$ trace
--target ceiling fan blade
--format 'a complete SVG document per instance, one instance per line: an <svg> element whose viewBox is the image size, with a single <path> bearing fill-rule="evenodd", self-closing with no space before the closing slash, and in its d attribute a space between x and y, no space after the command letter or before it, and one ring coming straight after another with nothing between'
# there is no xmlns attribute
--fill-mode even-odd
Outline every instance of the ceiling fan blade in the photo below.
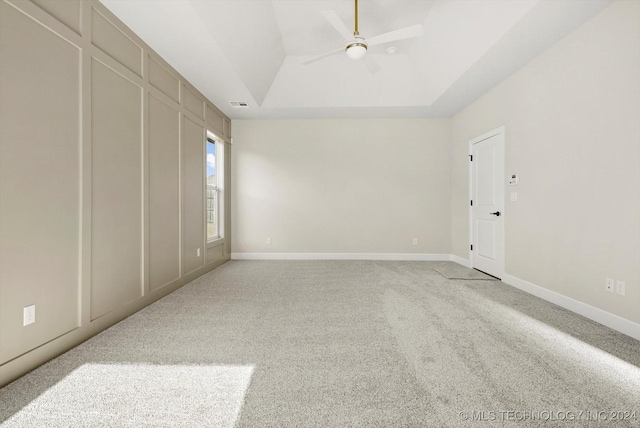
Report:
<svg viewBox="0 0 640 428"><path fill-rule="evenodd" d="M369 54L365 55L362 59L365 65L372 74L379 72L382 68L378 62L374 57Z"/></svg>
<svg viewBox="0 0 640 428"><path fill-rule="evenodd" d="M314 57L310 59L303 62L301 63L304 65L308 65L324 58L332 55L339 52L344 52L344 48L342 46L341 48L327 52L323 54Z"/></svg>
<svg viewBox="0 0 640 428"><path fill-rule="evenodd" d="M354 36L352 33L334 10L325 10L321 12L325 18L342 36L347 42L353 40Z"/></svg>
<svg viewBox="0 0 640 428"><path fill-rule="evenodd" d="M417 24L412 26L382 34L366 39L367 44L369 47L389 42L401 40L416 37L423 35L423 29L422 25Z"/></svg>

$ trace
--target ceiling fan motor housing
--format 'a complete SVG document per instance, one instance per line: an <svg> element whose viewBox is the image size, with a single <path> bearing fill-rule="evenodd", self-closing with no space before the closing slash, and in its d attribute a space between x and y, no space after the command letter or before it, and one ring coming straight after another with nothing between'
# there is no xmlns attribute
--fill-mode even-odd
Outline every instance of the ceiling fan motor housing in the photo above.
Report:
<svg viewBox="0 0 640 428"><path fill-rule="evenodd" d="M345 50L348 56L352 59L356 60L362 58L366 54L367 50L367 45L365 39L361 37L356 36L355 39L346 46Z"/></svg>

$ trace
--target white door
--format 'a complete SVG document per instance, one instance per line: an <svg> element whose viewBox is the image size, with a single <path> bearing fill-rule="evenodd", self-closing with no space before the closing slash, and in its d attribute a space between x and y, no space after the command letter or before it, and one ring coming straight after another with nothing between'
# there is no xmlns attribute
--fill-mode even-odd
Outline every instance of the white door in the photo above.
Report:
<svg viewBox="0 0 640 428"><path fill-rule="evenodd" d="M472 267L499 278L504 274L504 146L504 128L499 129L470 141L471 149L471 252Z"/></svg>

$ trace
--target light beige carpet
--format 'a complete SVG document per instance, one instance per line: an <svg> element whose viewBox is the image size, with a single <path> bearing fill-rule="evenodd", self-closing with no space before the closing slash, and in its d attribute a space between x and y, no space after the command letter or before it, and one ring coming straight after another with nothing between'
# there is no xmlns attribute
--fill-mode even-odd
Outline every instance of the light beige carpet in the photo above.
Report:
<svg viewBox="0 0 640 428"><path fill-rule="evenodd" d="M494 280L448 280L434 270L431 262L314 261L233 261L224 265L0 390L0 419L5 427L120 426L300 427L579 426L638 426L640 395L640 342ZM612 413L624 417L624 411L635 412L635 419L611 423Z"/></svg>

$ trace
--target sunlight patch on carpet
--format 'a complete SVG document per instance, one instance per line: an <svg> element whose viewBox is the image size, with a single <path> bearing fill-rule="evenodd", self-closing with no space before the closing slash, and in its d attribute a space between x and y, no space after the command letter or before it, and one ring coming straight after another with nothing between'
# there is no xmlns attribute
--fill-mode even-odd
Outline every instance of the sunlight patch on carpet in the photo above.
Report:
<svg viewBox="0 0 640 428"><path fill-rule="evenodd" d="M127 364L91 364L81 365L2 424L3 427L26 426L68 427L73 426L152 426L192 427L199 426L233 427L240 413L244 398L254 370L254 366L210 366Z"/></svg>
<svg viewBox="0 0 640 428"><path fill-rule="evenodd" d="M495 307L496 312L502 310L504 319L511 323L515 331L520 330L522 335L535 343L541 348L547 348L551 352L563 357L568 361L572 361L576 367L589 372L588 378L595 382L599 379L606 379L618 385L620 389L626 389L629 394L635 394L640 388L640 367L624 360L604 350L590 344L558 328L506 306Z"/></svg>

